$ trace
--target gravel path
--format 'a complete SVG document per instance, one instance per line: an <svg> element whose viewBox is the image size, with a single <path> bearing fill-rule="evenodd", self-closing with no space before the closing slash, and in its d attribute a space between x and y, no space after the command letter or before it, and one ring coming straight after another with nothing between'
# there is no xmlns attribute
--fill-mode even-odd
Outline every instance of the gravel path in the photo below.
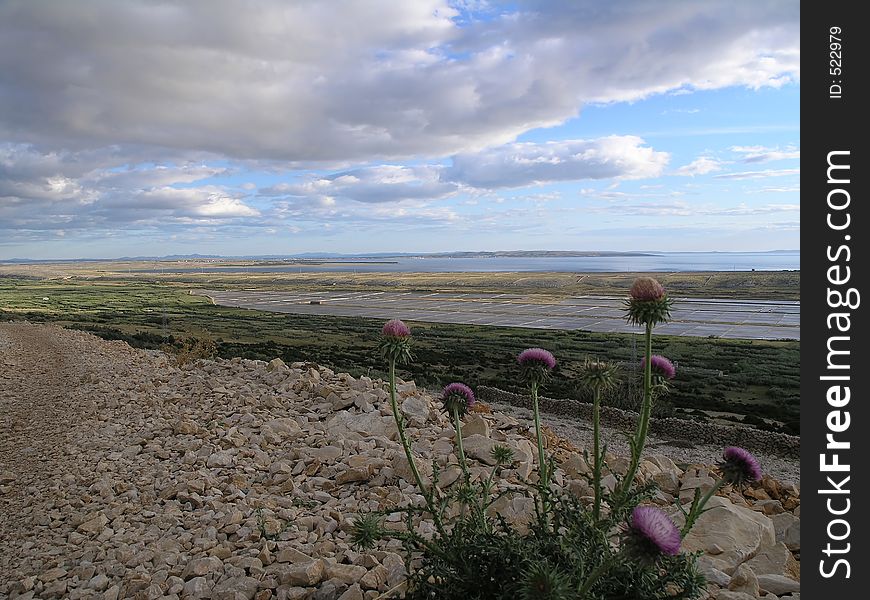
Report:
<svg viewBox="0 0 870 600"><path fill-rule="evenodd" d="M17 565L22 551L35 546L54 545L58 554L64 552L66 539L55 535L51 528L36 527L44 516L31 510L35 499L48 502L65 497L61 490L70 484L70 465L80 463L89 450L90 426L87 418L96 408L93 382L100 371L114 373L116 377L124 377L124 362L107 351L112 345L93 344L93 340L76 335L58 335L59 328L15 323L0 325L0 472L0 581L5 581L10 569Z"/></svg>

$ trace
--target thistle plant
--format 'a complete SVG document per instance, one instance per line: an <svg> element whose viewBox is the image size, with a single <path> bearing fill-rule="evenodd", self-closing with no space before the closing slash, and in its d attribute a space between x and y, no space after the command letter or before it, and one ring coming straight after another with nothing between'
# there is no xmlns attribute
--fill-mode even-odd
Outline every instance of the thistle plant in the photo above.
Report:
<svg viewBox="0 0 870 600"><path fill-rule="evenodd" d="M616 377L617 367L605 362L587 359L584 364L579 377L580 383L593 393L593 398L593 488L594 494L593 519L599 520L602 495L601 480L602 463L606 449L600 447L600 405L602 392L612 389L617 385Z"/></svg>
<svg viewBox="0 0 870 600"><path fill-rule="evenodd" d="M445 387L442 393L441 400L447 413L453 418L456 435L456 443L460 461L460 466L462 470L466 483L470 480L463 445L461 427L461 419L475 403L475 397L472 391L467 385L460 383L452 383Z"/></svg>
<svg viewBox="0 0 870 600"><path fill-rule="evenodd" d="M681 531L661 509L639 504L652 494L653 485L635 486L633 482L645 444L653 400L675 375L675 366L663 356L652 355L651 334L654 326L669 319L670 302L660 284L648 277L636 281L627 305L629 321L645 325L644 394L637 429L631 441L632 454L629 469L613 494L606 495L600 483L606 449L601 443L600 408L603 394L617 385L617 367L603 361L586 359L578 380L593 396L593 471L594 503L590 511L580 498L552 484L554 465L545 453L538 393L557 364L552 352L539 348L528 348L516 357L531 396L537 446L538 482L525 486L495 480L499 471L515 459L510 445L494 444L491 454L493 466L489 475L473 482L462 436L463 418L476 401L472 389L464 383L451 383L442 390L439 398L455 429L455 445L463 480L459 484L438 488L439 462L433 461L433 484L427 488L417 467L396 396L396 366L411 362L411 331L402 321L392 320L383 327L380 351L389 364L389 400L402 445L416 484L425 498L425 505L386 509L357 517L351 535L355 547L372 550L385 535L400 541L407 552L407 565L415 564L408 577L406 599L449 600L511 598L589 599L628 598L655 600L696 598L704 591L704 580L695 567L696 556L679 552L682 537L691 529L710 497L726 483L738 484L760 477L757 461L746 451L729 447L721 464L722 480L703 497L698 493L688 511L681 507L687 522ZM497 499L516 494L534 499L535 517L521 528L491 510ZM405 531L386 530L380 522L383 514L401 512ZM414 518L431 513L436 532L424 538L415 526ZM611 510L601 510L605 501Z"/></svg>
<svg viewBox="0 0 870 600"><path fill-rule="evenodd" d="M628 493L638 469L647 436L653 400L653 386L652 331L656 324L667 322L670 318L670 310L673 302L667 295L663 286L652 277L639 277L633 284L630 290L630 297L625 302L626 318L629 323L645 326L645 346L643 366L644 376L643 397L635 436L630 440L631 450L631 458L629 467L621 486L620 491L623 496ZM672 363L666 362L673 367Z"/></svg>
<svg viewBox="0 0 870 600"><path fill-rule="evenodd" d="M737 447L726 447L723 453L723 461L718 464L723 477L719 478L712 488L702 497L700 488L696 488L693 500L688 512L682 506L678 504L685 517L685 523L681 532L683 536L689 532L701 514L706 511L705 505L723 486L729 483L739 487L746 483L760 480L762 476L761 468L757 459L745 449Z"/></svg>
<svg viewBox="0 0 870 600"><path fill-rule="evenodd" d="M391 409L396 423L400 441L416 483L426 499L427 506L435 518L436 527L440 529L441 525L439 516L434 507L431 495L425 486L412 452L411 447L406 434L404 417L398 406L396 388L396 365L410 363L413 358L410 348L411 336L410 328L400 320L394 319L387 322L382 329L382 338L379 346L379 350L382 356L387 359L389 366L389 384Z"/></svg>
<svg viewBox="0 0 870 600"><path fill-rule="evenodd" d="M529 384L532 401L539 461L539 483L542 490L548 489L548 470L545 458L538 397L539 387L549 376L556 363L556 359L549 351L539 348L530 348L521 352L517 358L524 378Z"/></svg>

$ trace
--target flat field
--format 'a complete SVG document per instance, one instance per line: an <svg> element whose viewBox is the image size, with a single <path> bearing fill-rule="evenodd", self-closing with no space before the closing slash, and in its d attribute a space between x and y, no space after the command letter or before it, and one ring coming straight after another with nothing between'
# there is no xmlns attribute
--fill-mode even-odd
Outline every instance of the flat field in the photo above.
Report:
<svg viewBox="0 0 870 600"><path fill-rule="evenodd" d="M385 367L375 352L382 320L357 317L282 314L213 305L207 298L190 294L190 289L248 289L289 290L394 289L431 291L463 289L491 293L521 292L527 297L550 301L574 294L623 295L636 274L390 274L381 276L325 273L250 276L199 274L132 275L114 268L98 274L92 263L73 263L87 268L45 265L23 271L17 266L0 278L0 318L58 322L63 325L90 330L109 339L123 339L138 347L179 346L190 337L215 340L219 356L316 362L357 375L383 376ZM631 406L636 395L634 366L640 359L642 343L638 335L412 322L416 361L399 374L433 390L454 380L521 391L514 356L525 347L540 346L552 350L560 362L544 393L549 396L583 398L574 376L587 356L622 362L625 387L607 401L615 406ZM799 411L799 341L735 340L656 336L653 350L678 362L678 375L662 411L672 405L682 417L708 418L698 410L743 415L745 422L797 434ZM799 273L656 274L674 295L798 300ZM568 278L574 282L562 287L538 287L542 282L564 281Z"/></svg>

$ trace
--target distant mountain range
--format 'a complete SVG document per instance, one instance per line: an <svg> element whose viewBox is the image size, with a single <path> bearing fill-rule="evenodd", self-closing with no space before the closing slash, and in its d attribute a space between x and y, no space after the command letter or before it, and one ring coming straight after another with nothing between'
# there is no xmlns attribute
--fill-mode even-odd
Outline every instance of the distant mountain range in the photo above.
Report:
<svg viewBox="0 0 870 600"><path fill-rule="evenodd" d="M462 251L435 253L385 252L350 254L319 252L313 252L284 255L254 255L232 256L201 254L123 257L111 259L38 259L16 258L0 261L7 263L80 262L155 261L240 260L296 260L333 259L338 260L398 258L485 258L508 257L584 257L649 256L686 253L649 251L569 251L547 250L513 250L509 251ZM706 254L712 253L723 254L773 254L780 253L787 254L798 253L800 250L775 250L760 252L696 252Z"/></svg>

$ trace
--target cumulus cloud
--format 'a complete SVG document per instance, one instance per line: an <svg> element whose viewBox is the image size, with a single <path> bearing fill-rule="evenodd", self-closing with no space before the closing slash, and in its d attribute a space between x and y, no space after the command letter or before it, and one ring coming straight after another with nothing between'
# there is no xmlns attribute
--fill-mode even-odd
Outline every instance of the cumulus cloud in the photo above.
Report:
<svg viewBox="0 0 870 600"><path fill-rule="evenodd" d="M655 151L644 144L643 140L635 136L611 136L590 140L572 140L542 143L518 143L506 145L472 154L461 154L453 157L453 165L445 170L445 177L449 180L460 182L473 187L490 189L508 187L518 187L540 183L594 179L634 179L655 177L661 174L669 158L668 153Z"/></svg>
<svg viewBox="0 0 870 600"><path fill-rule="evenodd" d="M708 157L700 157L690 163L677 169L673 174L680 176L689 176L693 177L697 175L703 175L723 170L723 163L716 159Z"/></svg>
<svg viewBox="0 0 870 600"><path fill-rule="evenodd" d="M382 165L345 171L324 177L311 178L301 183L283 183L260 190L261 194L267 196L288 196L307 197L330 201L338 199L370 203L393 202L405 200L444 198L455 193L459 187L455 182L442 181L440 177L441 167L436 165L415 166Z"/></svg>
<svg viewBox="0 0 870 600"><path fill-rule="evenodd" d="M445 0L336 2L266 0L244 9L229 0L153 3L148 0L84 0L73 3L36 0L3 2L0 6L0 137L72 150L110 145L155 147L211 153L232 158L308 161L372 160L417 155L442 156L505 143L531 128L554 125L576 115L582 103L626 101L676 90L716 88L733 85L777 87L799 78L799 12L797 2L770 0L748 4L727 2L668 3L534 2L492 6L486 19L469 19Z"/></svg>

